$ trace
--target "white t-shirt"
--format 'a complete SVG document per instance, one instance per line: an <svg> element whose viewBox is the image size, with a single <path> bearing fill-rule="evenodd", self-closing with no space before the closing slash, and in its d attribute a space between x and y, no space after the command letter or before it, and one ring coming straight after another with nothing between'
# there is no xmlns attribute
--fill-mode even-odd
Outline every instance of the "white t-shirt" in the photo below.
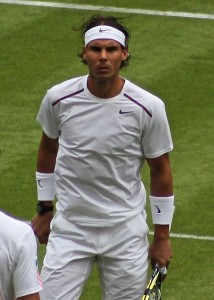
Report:
<svg viewBox="0 0 214 300"><path fill-rule="evenodd" d="M41 290L41 281L38 273L37 258L37 246L34 234L30 226L23 222L12 218L1 212L0 213L0 300L11 300L38 292Z"/></svg>
<svg viewBox="0 0 214 300"><path fill-rule="evenodd" d="M141 180L140 171L146 158L154 158L172 150L173 146L164 104L160 99L126 80L121 93L115 97L108 99L98 98L90 93L87 87L87 75L66 81L51 88L43 99L37 119L47 136L54 139L59 138L59 149L55 169L55 182L56 194L58 201L56 206L58 211L67 219L89 226L110 226L118 222L122 222L139 213L144 213L146 198L145 188Z"/></svg>

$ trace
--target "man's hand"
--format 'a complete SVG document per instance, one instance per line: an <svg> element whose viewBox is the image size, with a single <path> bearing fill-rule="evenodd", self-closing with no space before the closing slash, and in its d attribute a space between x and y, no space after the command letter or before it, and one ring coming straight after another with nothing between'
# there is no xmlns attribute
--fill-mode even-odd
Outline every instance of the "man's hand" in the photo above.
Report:
<svg viewBox="0 0 214 300"><path fill-rule="evenodd" d="M170 234L166 234L166 230L165 225L155 225L156 229L153 242L151 244L149 250L149 255L153 269L156 264L161 268L165 268L164 267L168 268L170 261L172 257L172 249L170 244L169 235ZM166 275L162 275L162 281L165 279Z"/></svg>
<svg viewBox="0 0 214 300"><path fill-rule="evenodd" d="M37 215L32 219L31 224L33 230L35 234L38 238L40 243L43 244L47 244L48 239L50 232L50 225L51 221L53 218L53 213L51 212L47 212L41 215Z"/></svg>

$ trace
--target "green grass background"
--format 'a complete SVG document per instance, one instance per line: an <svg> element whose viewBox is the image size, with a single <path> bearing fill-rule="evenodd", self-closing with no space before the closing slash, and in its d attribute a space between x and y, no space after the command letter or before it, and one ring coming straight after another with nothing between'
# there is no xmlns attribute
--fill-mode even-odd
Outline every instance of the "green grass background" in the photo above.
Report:
<svg viewBox="0 0 214 300"><path fill-rule="evenodd" d="M123 71L122 75L162 98L165 102L175 148L171 155L171 160L174 179L174 188L176 199L176 211L171 232L199 235L214 236L213 223L214 166L213 141L214 124L213 120L214 110L213 98L214 92L213 76L214 64L214 20L196 19L113 13L117 16L127 17L124 22L131 31L130 51L131 59L129 68ZM35 170L37 151L41 130L35 119L42 99L47 88L69 78L87 73L87 68L80 63L76 53L81 49L79 33L75 30L82 22L96 12L79 10L0 4L0 184L0 208L18 217L30 220L35 213L36 199ZM163 286L163 300L204 299L213 299L213 241L209 241L172 238L174 253L168 277ZM103 5L124 7L214 14L214 1L185 0L175 1L136 0L128 1L79 1L57 1L68 3ZM96 269L95 269L87 284L81 299L100 299L100 289ZM148 189L148 167L141 174ZM45 251L45 247L40 247L40 265ZM150 214L148 209L148 221L152 230Z"/></svg>

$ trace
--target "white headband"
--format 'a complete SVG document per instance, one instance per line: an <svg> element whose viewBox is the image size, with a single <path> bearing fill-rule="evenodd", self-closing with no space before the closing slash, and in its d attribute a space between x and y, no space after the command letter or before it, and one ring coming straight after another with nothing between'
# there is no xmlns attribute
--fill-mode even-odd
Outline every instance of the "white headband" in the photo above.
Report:
<svg viewBox="0 0 214 300"><path fill-rule="evenodd" d="M125 47L125 35L119 30L110 26L103 25L99 25L88 30L85 34L85 46L90 42L93 40L100 39L110 39L115 40Z"/></svg>

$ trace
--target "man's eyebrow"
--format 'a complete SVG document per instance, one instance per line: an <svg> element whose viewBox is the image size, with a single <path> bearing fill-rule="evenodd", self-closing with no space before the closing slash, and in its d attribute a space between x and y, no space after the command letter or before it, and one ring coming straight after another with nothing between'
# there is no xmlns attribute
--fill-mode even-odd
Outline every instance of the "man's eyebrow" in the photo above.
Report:
<svg viewBox="0 0 214 300"><path fill-rule="evenodd" d="M98 45L90 45L89 48L92 49L103 49L101 48L108 49L117 49L120 47L117 45L108 45L104 46Z"/></svg>

